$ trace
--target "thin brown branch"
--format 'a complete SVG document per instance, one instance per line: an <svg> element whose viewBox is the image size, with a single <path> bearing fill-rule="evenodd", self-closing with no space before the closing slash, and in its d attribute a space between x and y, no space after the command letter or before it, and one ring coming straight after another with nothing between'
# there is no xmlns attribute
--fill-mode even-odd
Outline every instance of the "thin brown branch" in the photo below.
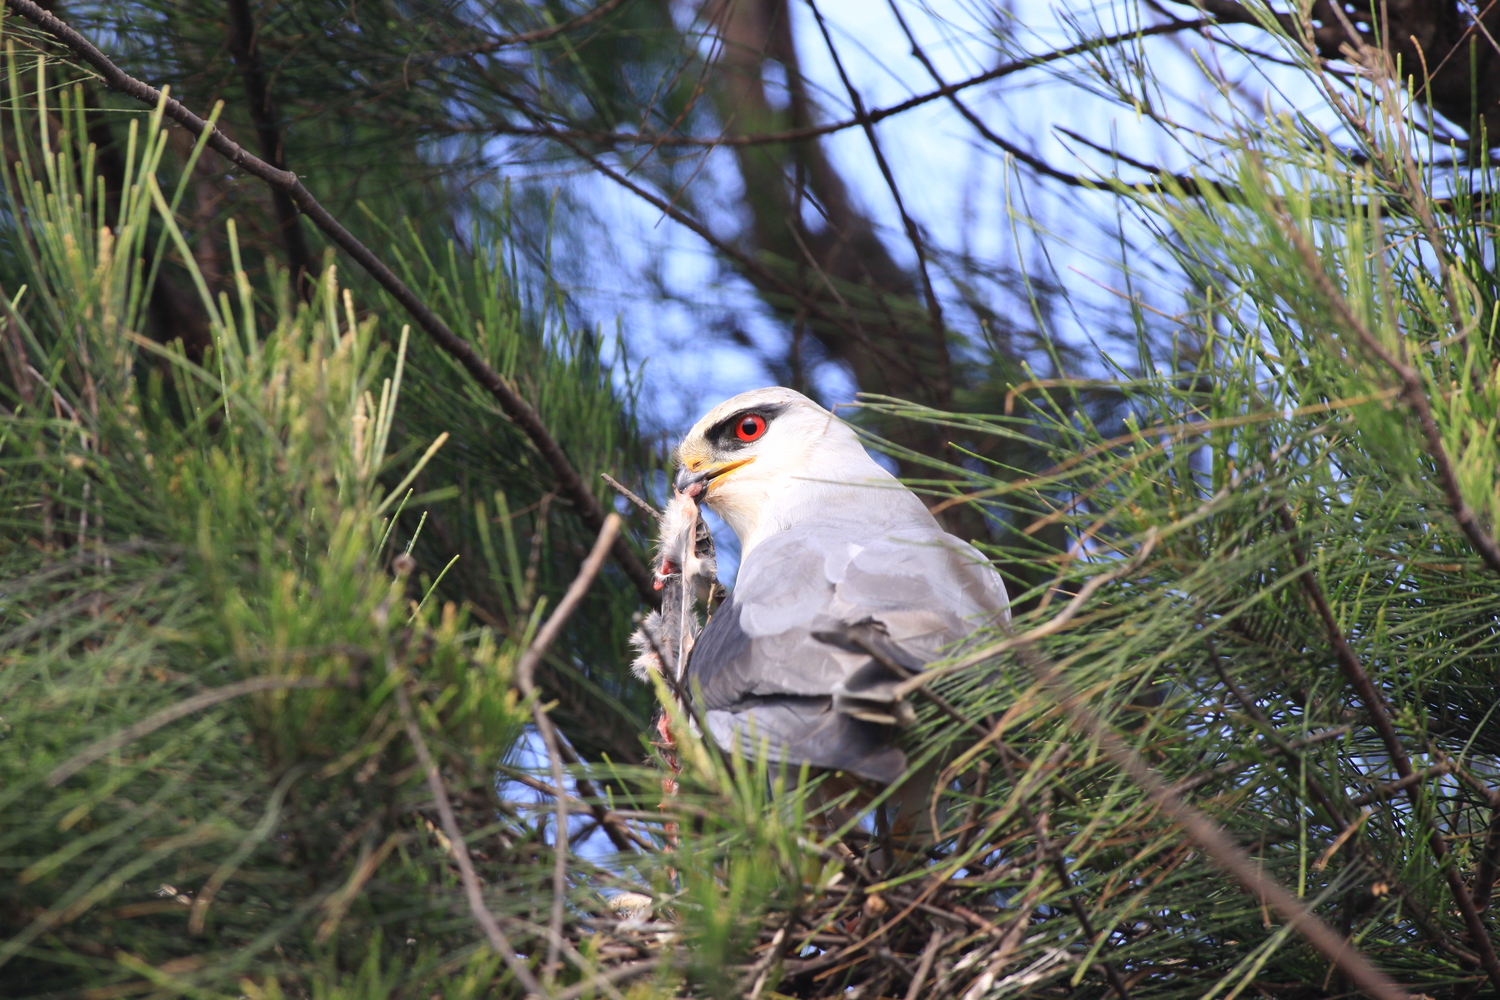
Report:
<svg viewBox="0 0 1500 1000"><path fill-rule="evenodd" d="M906 996L906 1000L920 1000L923 986L945 937L943 930L940 928L933 931L921 955L916 972L910 983Z"/></svg>
<svg viewBox="0 0 1500 1000"><path fill-rule="evenodd" d="M573 504L581 520L596 532L604 529L605 509L584 483L534 407L414 293L378 256L356 238L306 190L294 173L280 169L251 154L176 100L164 97L160 91L126 74L85 37L32 0L6 0L7 5L16 13L43 30L98 72L107 86L152 107L162 106L166 115L197 137L208 131L208 145L237 166L275 188L283 189L324 234L365 269L408 313L445 353L451 356L495 399L506 416L521 429L558 479L560 490ZM654 606L660 601L648 572L622 535L616 537L612 553L645 602Z"/></svg>
<svg viewBox="0 0 1500 1000"><path fill-rule="evenodd" d="M782 958L791 942L793 936L788 933L788 929L795 921L796 915L795 910L787 915L781 926L776 929L766 953L748 970L742 980L749 984L746 1000L758 1000L771 982L771 975Z"/></svg>
<svg viewBox="0 0 1500 1000"><path fill-rule="evenodd" d="M612 488L642 511L659 520L662 515L653 505L629 489L608 473L601 473L601 478Z"/></svg>
<svg viewBox="0 0 1500 1000"><path fill-rule="evenodd" d="M1385 699L1370 679L1357 655L1349 645L1317 581L1312 565L1296 539L1296 524L1284 504L1278 508L1294 557L1301 571L1300 582L1324 627L1342 672L1354 690L1400 777L1405 780L1414 774L1414 769L1396 731ZM1426 825L1429 847L1447 882L1455 904L1463 917L1470 941L1477 952L1481 965L1493 984L1500 988L1500 961L1489 933L1470 894L1449 854L1448 846L1441 830L1430 820L1418 782L1414 781L1404 789L1418 819ZM1327 278L1320 266L1316 272Z"/></svg>
<svg viewBox="0 0 1500 1000"><path fill-rule="evenodd" d="M1046 813L1050 795L1044 799L1043 813L1040 817L1034 813L1024 799L1018 800L1017 804L1023 818L1032 829L1037 842L1037 851L1054 873L1068 900L1080 928L1091 947L1099 945L1099 940L1071 878L1066 860L1053 843L1048 831ZM1112 963L1101 959L1099 963L1114 993L1122 1000L1131 1000L1131 995L1123 979ZM1009 754L1001 754L1000 758L1012 787L1019 787L1020 783L1011 765Z"/></svg>
<svg viewBox="0 0 1500 1000"><path fill-rule="evenodd" d="M1472 894L1476 910L1482 913L1489 907L1497 874L1500 869L1500 806L1492 807L1490 820L1476 873Z"/></svg>
<svg viewBox="0 0 1500 1000"><path fill-rule="evenodd" d="M1209 816L1179 797L1118 734L1106 725L1056 667L1031 648L1017 648L1016 656L1030 668L1040 684L1054 697L1078 729L1097 742L1104 754L1140 787L1147 797L1179 826L1189 839L1244 888L1247 894L1266 903L1291 925L1309 944L1331 961L1362 990L1378 1000L1410 1000L1410 996L1380 970L1359 950L1318 917L1305 902L1262 873L1261 867Z"/></svg>
<svg viewBox="0 0 1500 1000"><path fill-rule="evenodd" d="M970 88L1000 79L1018 72L1091 51L1146 37L1210 27L1215 22L1206 19L1172 21L1086 41L1050 52L1009 61L982 73L885 107L871 110L866 114L822 125L801 127L773 132L705 137L649 132L615 132L566 128L548 124L537 124L529 128L498 123L473 126L472 131L528 136L558 140L566 138L581 142L659 146L665 145L714 147L776 145L816 138L881 121Z"/></svg>
<svg viewBox="0 0 1500 1000"><path fill-rule="evenodd" d="M794 299L811 315L830 323L838 324L838 318L829 314L817 300L808 295L796 285L778 276L757 258L714 235L708 227L670 202L647 190L584 149L578 142L558 132L548 130L551 137L566 146L598 172L682 225L744 269L746 274L766 287ZM522 113L528 115L540 128L546 125L537 113L518 100L507 97ZM660 597L653 589L653 597Z"/></svg>
<svg viewBox="0 0 1500 1000"><path fill-rule="evenodd" d="M1461 761L1448 756L1440 748L1432 747L1433 751L1447 771L1455 774L1489 806L1491 812L1471 891L1476 911L1482 913L1489 907L1495 882L1500 872L1500 790L1486 785L1462 765Z"/></svg>
<svg viewBox="0 0 1500 1000"><path fill-rule="evenodd" d="M1210 641L1208 647L1216 672L1246 713L1261 727L1269 741L1326 815L1334 828L1350 829L1351 824L1320 783L1307 772L1300 750L1316 741L1307 738L1289 743L1284 740L1254 702L1230 676L1214 644ZM1384 864L1359 841L1355 841L1361 860L1401 901L1405 913L1433 944L1464 962L1478 964L1477 957L1454 944L1443 927L1432 919L1427 907L1422 901L1414 899L1410 889L1385 868ZM1382 792L1393 794L1406 786L1406 778L1377 790L1377 797L1361 796L1351 803L1357 808L1376 801ZM1347 732L1350 727L1342 726L1328 732Z"/></svg>
<svg viewBox="0 0 1500 1000"><path fill-rule="evenodd" d="M533 44L544 41L588 25L619 8L627 0L604 0L604 2L575 18L557 25L493 39L480 48L469 50L467 54L477 54L495 51L504 48Z"/></svg>
<svg viewBox="0 0 1500 1000"><path fill-rule="evenodd" d="M657 849L651 842L645 839L628 826L627 817L616 811L608 809L598 802L575 797L570 800L590 811L593 817L609 835L612 830L620 839L610 836L618 849L625 852L633 845L644 851L653 852ZM519 770L502 766L501 770L508 778L551 797L570 794ZM575 779L575 785L583 786L583 779ZM656 814L648 814L653 819L659 819Z"/></svg>
<svg viewBox="0 0 1500 1000"><path fill-rule="evenodd" d="M658 969L669 956L663 955L658 957L619 966L595 976L587 978L571 987L557 992L551 995L551 1000L577 1000L599 989L602 984L618 985L649 974Z"/></svg>
<svg viewBox="0 0 1500 1000"><path fill-rule="evenodd" d="M1451 764L1441 763L1398 779L1400 780L1382 785L1351 800L1351 806L1360 807L1374 804L1392 797L1398 793L1432 778L1449 774L1454 770Z"/></svg>
<svg viewBox="0 0 1500 1000"><path fill-rule="evenodd" d="M561 791L564 786L563 760L558 736L540 700L534 678L536 669L589 589L607 557L623 522L618 514L611 513L606 518L593 547L567 591L521 658L516 669L516 683L522 695L530 701L535 724L548 752L554 786ZM567 831L568 795L560 794L555 797L553 896L547 958L542 973L550 986L554 977L565 912L568 836Z"/></svg>
<svg viewBox="0 0 1500 1000"><path fill-rule="evenodd" d="M437 765L430 753L407 695L404 682L398 681L394 690L396 702L410 740L437 808L444 833L449 842L451 854L458 866L470 911L494 950L501 958L524 989L539 997L545 995L540 984L527 964L521 959L494 916L485 905L479 881ZM394 664L388 662L387 669L395 672Z"/></svg>
<svg viewBox="0 0 1500 1000"><path fill-rule="evenodd" d="M897 697L904 697L915 689L924 688L942 676L986 662L992 661L995 656L1010 649L1033 643L1059 631L1078 614L1095 592L1105 585L1133 574L1143 565L1158 542L1158 532L1154 527L1149 530L1138 552L1130 559L1105 572L1090 578L1079 591L1057 615L1025 633L1005 639L982 648L956 661L927 669L898 684L894 690Z"/></svg>

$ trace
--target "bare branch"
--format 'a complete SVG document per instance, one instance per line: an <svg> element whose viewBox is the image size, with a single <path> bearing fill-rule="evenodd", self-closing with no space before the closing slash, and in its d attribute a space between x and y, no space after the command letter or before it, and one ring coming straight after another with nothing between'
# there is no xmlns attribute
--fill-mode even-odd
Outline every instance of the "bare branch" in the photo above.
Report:
<svg viewBox="0 0 1500 1000"><path fill-rule="evenodd" d="M612 831L619 837L611 836L612 840L621 851L628 851L632 845L644 851L655 851L656 847L629 827L626 818L616 811L607 809L600 802L592 802L576 797L573 800L581 807L590 810L593 817L609 835ZM519 770L502 765L500 769L508 778L551 797L570 794ZM576 778L574 783L582 794L585 783L584 779Z"/></svg>
<svg viewBox="0 0 1500 1000"><path fill-rule="evenodd" d="M534 44L583 27L607 15L624 4L625 0L605 0L599 5L579 16L561 24L493 39L481 48L469 50L469 54L485 53L509 47ZM444 53L451 55L456 53Z"/></svg>
<svg viewBox="0 0 1500 1000"><path fill-rule="evenodd" d="M807 0L841 81L855 111L882 176L892 196L917 260L938 360L939 383L935 396L941 409L951 408L952 386L951 362L941 307L932 285L924 243L918 228L908 212L893 173L883 152L858 90L853 86L821 12L814 0Z"/></svg>
<svg viewBox="0 0 1500 1000"><path fill-rule="evenodd" d="M617 985L649 974L659 968L668 956L664 955L658 957L622 965L593 977L586 978L573 986L554 994L552 1000L576 1000L590 994L604 984Z"/></svg>
<svg viewBox="0 0 1500 1000"><path fill-rule="evenodd" d="M622 484L608 473L601 473L601 477L605 482L639 509L655 518L660 519L661 513L655 507Z"/></svg>
<svg viewBox="0 0 1500 1000"><path fill-rule="evenodd" d="M540 701L534 679L535 670L590 587L607 557L623 522L618 514L611 513L606 518L592 550L584 561L576 577L517 665L516 682L523 696L531 701L534 721L548 751L554 786L561 791L564 786L563 760L558 737ZM560 794L555 797L554 864L552 909L547 958L542 974L550 985L554 975L562 933L566 895L568 795Z"/></svg>
<svg viewBox="0 0 1500 1000"><path fill-rule="evenodd" d="M561 140L565 137L576 141L615 144L702 146L706 147L775 145L815 138L881 121L970 88L1000 79L1018 72L1091 51L1146 37L1205 28L1215 24L1211 19L1172 21L1087 41L1045 53L1009 61L982 73L867 113L831 123L772 132L707 137L648 132L615 132L569 128L548 123L528 127L500 124L477 126L469 130Z"/></svg>
<svg viewBox="0 0 1500 1000"><path fill-rule="evenodd" d="M1181 828L1190 840L1242 886L1247 894L1268 904L1311 945L1332 962L1362 990L1379 1000L1410 1000L1410 995L1374 966L1366 956L1314 914L1304 901L1262 873L1261 868L1215 821L1174 793L1131 747L1098 717L1057 668L1032 648L1021 647L1015 653L1032 671L1041 685L1050 692L1078 728L1099 744L1105 755L1140 787L1144 793Z"/></svg>
<svg viewBox="0 0 1500 1000"><path fill-rule="evenodd" d="M1301 254L1313 279L1343 324L1356 335L1361 344L1396 375L1402 386L1401 397L1416 414L1451 515L1489 568L1500 574L1500 548L1482 527L1464 498L1419 372L1415 368L1388 350L1359 319L1334 284L1314 250L1291 219L1282 217L1280 221L1282 229Z"/></svg>
<svg viewBox="0 0 1500 1000"><path fill-rule="evenodd" d="M1296 525L1284 504L1279 510L1296 562L1301 569L1300 582L1324 626L1343 674L1355 691L1401 779L1412 778L1414 771L1410 759L1398 737L1384 698L1366 673L1357 655L1349 645L1312 571L1312 566L1296 539ZM1478 953L1481 965L1493 983L1500 988L1500 960L1474 901L1450 857L1447 843L1441 830L1426 816L1419 782L1413 781L1404 788L1415 814L1426 826L1429 846L1443 874L1455 903L1464 919L1470 941ZM1320 265L1316 272L1328 282Z"/></svg>
<svg viewBox="0 0 1500 1000"><path fill-rule="evenodd" d="M394 690L396 702L414 751L423 770L429 790L433 796L444 832L449 842L451 854L457 864L471 913L485 934L492 948L501 958L524 989L539 997L544 995L541 985L508 939L494 916L485 905L480 884L437 765L429 751L407 694L404 683L398 682ZM387 669L394 672L394 664L388 662Z"/></svg>

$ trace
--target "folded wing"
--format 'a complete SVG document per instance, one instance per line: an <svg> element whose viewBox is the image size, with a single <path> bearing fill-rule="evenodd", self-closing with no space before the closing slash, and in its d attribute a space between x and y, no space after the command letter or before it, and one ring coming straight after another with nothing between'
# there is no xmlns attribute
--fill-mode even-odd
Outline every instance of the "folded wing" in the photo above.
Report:
<svg viewBox="0 0 1500 1000"><path fill-rule="evenodd" d="M890 693L906 670L919 669L977 630L1007 620L1006 597L999 576L975 549L933 525L897 528L869 537L867 526L803 525L775 534L756 546L743 562L732 596L707 625L694 648L685 677L712 735L722 744L754 753L763 746L774 761L848 771L877 781L892 782L906 769L905 755L891 744L893 724L909 712Z"/></svg>

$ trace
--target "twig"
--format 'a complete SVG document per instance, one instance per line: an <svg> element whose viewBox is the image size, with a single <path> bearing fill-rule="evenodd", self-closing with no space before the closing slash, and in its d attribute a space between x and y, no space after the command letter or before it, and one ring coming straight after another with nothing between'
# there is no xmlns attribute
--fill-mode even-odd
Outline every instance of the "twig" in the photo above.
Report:
<svg viewBox="0 0 1500 1000"><path fill-rule="evenodd" d="M1413 773L1398 780L1378 787L1351 800L1351 804L1356 807L1362 807L1379 802L1391 797L1397 793L1434 777L1445 775L1453 771L1453 766L1448 763L1440 763L1422 771Z"/></svg>
<svg viewBox="0 0 1500 1000"><path fill-rule="evenodd" d="M162 107L166 116L179 123L196 137L209 130L207 144L231 162L273 187L286 191L299 208L326 236L359 263L406 311L443 351L455 359L497 402L504 413L522 430L558 479L560 490L573 504L581 519L594 530L603 530L605 510L590 490L586 487L534 407L420 299L384 262L356 238L308 192L294 173L279 169L248 152L179 102L125 73L80 33L32 0L5 0L11 9L52 36L98 72L107 86L149 105ZM659 602L650 575L622 536L616 538L612 554L645 601L654 606Z"/></svg>
<svg viewBox="0 0 1500 1000"><path fill-rule="evenodd" d="M1059 613L1041 625L1021 635L1009 638L983 648L955 662L927 669L894 687L897 697L904 697L913 690L923 687L942 676L990 660L1000 653L1031 643L1060 631L1083 607L1094 593L1105 585L1133 573L1142 566L1153 550L1158 540L1157 528L1153 527L1148 531L1139 551L1131 558L1113 569L1092 577Z"/></svg>
<svg viewBox="0 0 1500 1000"><path fill-rule="evenodd" d="M1482 912L1489 907L1494 884L1496 880L1500 856L1500 806L1492 807L1490 823L1487 832L1485 842L1476 873L1472 896L1476 910Z"/></svg>
<svg viewBox="0 0 1500 1000"><path fill-rule="evenodd" d="M994 950L990 955L984 970L976 977L962 996L962 1000L975 1000L986 993L1006 964L1013 958L1017 947L1024 937L1032 913L1040 896L1040 881L1044 865L1039 865L1033 877L1029 888Z"/></svg>
<svg viewBox="0 0 1500 1000"><path fill-rule="evenodd" d="M1474 878L1471 894L1477 912L1483 913L1489 906L1497 873L1497 865L1500 861L1500 790L1488 787L1462 765L1461 761L1450 757L1437 747L1431 747L1445 771L1456 775L1475 792L1480 796L1490 809L1491 813ZM1436 768L1428 768L1429 773Z"/></svg>
<svg viewBox="0 0 1500 1000"><path fill-rule="evenodd" d="M608 473L601 473L601 478L610 486L638 508L655 518L660 519L663 514L655 507L622 484Z"/></svg>
<svg viewBox="0 0 1500 1000"><path fill-rule="evenodd" d="M751 280L794 299L807 314L836 326L842 325L838 316L832 314L798 285L778 274L755 255L716 235L711 228L671 202L655 194L607 164L565 133L550 127L541 114L513 95L500 94L554 140L565 146L596 171L694 233L719 252L739 265ZM869 342L861 330L858 334L865 342Z"/></svg>
<svg viewBox="0 0 1500 1000"><path fill-rule="evenodd" d="M1052 842L1045 819L1050 800L1050 794L1043 799L1043 816L1036 815L1023 798L1017 800L1017 806L1023 817L1032 828L1037 841L1037 851L1052 869L1068 899L1081 930L1091 946L1099 946L1100 942L1074 885L1065 859ZM1131 1000L1131 996L1125 983L1111 962L1101 959L1099 963L1113 992L1122 1000ZM1019 788L1020 784L1011 765L1009 755L1002 754L1001 759L1011 786Z"/></svg>
<svg viewBox="0 0 1500 1000"><path fill-rule="evenodd" d="M577 1000L597 989L602 982L617 985L647 975L659 967L664 958L655 958L623 965L584 980L580 983L551 995L550 1000Z"/></svg>
<svg viewBox="0 0 1500 1000"><path fill-rule="evenodd" d="M548 139L556 141L566 138L583 142L616 144L721 147L776 145L808 140L858 127L866 121L873 124L967 89L1003 78L1015 73L1073 56L1146 37L1211 27L1215 23L1208 19L1171 21L1086 41L1049 52L1012 60L963 80L942 86L889 106L870 110L865 118L853 117L826 124L770 132L704 137L652 132L615 132L600 130L557 128L542 123L529 127L495 123L451 131L477 131Z"/></svg>
<svg viewBox="0 0 1500 1000"><path fill-rule="evenodd" d="M945 95L952 107L973 126L982 138L1039 173L1073 187L1090 188L1096 185L1088 178L1060 170L1039 157L998 135L961 101L955 89L950 89L911 31L895 0L888 0L888 6L906 37L913 53L940 89L949 91Z"/></svg>
<svg viewBox="0 0 1500 1000"><path fill-rule="evenodd" d="M1410 759L1401 743L1384 699L1365 671L1360 660L1346 640L1318 583L1311 564L1296 538L1296 524L1284 503L1277 507L1293 556L1301 571L1299 579L1329 638L1342 673L1355 691L1400 777L1405 780L1415 774ZM1423 820L1424 804L1418 781L1404 788L1416 816L1427 828L1429 848L1442 871L1456 905L1463 917L1469 937L1492 984L1500 989L1500 961L1488 931L1456 866L1450 861L1448 846L1441 830L1433 822Z"/></svg>
<svg viewBox="0 0 1500 1000"><path fill-rule="evenodd" d="M612 830L619 835L621 840L612 839L620 850L627 850L632 844L647 852L656 850L654 845L643 838L627 825L626 818L616 811L607 809L600 803L587 801L581 798L574 797L573 801L590 810L595 818L609 835ZM501 770L508 778L551 797L569 794L565 791L541 781L517 769L502 766ZM577 778L574 785L584 785L584 779ZM655 814L649 814L654 820Z"/></svg>
<svg viewBox="0 0 1500 1000"><path fill-rule="evenodd" d="M1291 742L1282 739L1272 723L1229 675L1215 646L1209 641L1209 650L1216 672L1246 713L1263 729L1268 740L1295 773L1301 773L1306 764L1299 751L1327 738L1344 734L1352 728L1346 725L1334 727ZM1363 864L1369 867L1401 901L1405 913L1432 943L1464 962L1478 964L1477 957L1453 944L1442 926L1433 921L1425 905L1412 899L1410 890L1398 879L1385 869L1384 865L1357 841L1356 846ZM1334 828L1349 829L1349 821L1320 783L1309 776L1304 776L1305 786L1311 796L1328 817ZM1188 779L1171 787L1179 795L1217 775L1211 772L1200 779ZM1376 799L1362 796L1353 800L1354 807L1361 807ZM1395 786L1406 787L1402 781L1377 789L1377 793L1396 790ZM1236 765L1227 774L1245 765ZM1331 859L1332 849L1326 854Z"/></svg>
<svg viewBox="0 0 1500 1000"><path fill-rule="evenodd" d="M516 669L516 683L523 696L531 702L533 719L548 751L554 785L560 792L564 786L563 761L557 735L540 701L534 679L535 670L590 587L608 555L612 544L618 535L622 520L618 514L611 513L606 518L593 547L570 586L521 658ZM567 860L567 821L568 795L560 794L554 798L555 809L553 892L551 924L543 975L550 985L554 976L565 909Z"/></svg>
<svg viewBox="0 0 1500 1000"><path fill-rule="evenodd" d="M789 913L781 926L776 931L766 952L752 967L743 979L751 984L745 1000L759 1000L769 981L771 973L784 954L791 937L787 932L795 918L795 913Z"/></svg>
<svg viewBox="0 0 1500 1000"><path fill-rule="evenodd" d="M944 940L944 934L941 928L933 931L919 961L918 967L912 979L906 994L906 1000L921 1000L921 990Z"/></svg>
<svg viewBox="0 0 1500 1000"><path fill-rule="evenodd" d="M586 982L590 981L607 996L613 1000L625 1000L624 995L604 976L594 971L598 966L582 955L567 938L549 928L541 927L524 920L517 920L518 924L532 933L553 938L559 949L578 970L587 977ZM549 998L528 998L528 1000L549 1000Z"/></svg>
<svg viewBox="0 0 1500 1000"><path fill-rule="evenodd" d="M480 884L437 766L429 751L406 692L404 683L397 683L394 692L398 709L436 805L444 832L449 841L450 851L458 867L471 913L485 934L492 948L502 959L523 988L539 997L545 996L541 986L529 967L519 957L516 950L484 903ZM387 668L394 673L395 666L388 661Z"/></svg>
<svg viewBox="0 0 1500 1000"><path fill-rule="evenodd" d="M483 53L514 46L532 44L549 39L587 25L603 17L622 5L626 0L605 0L596 7L564 23L494 39L473 52Z"/></svg>
<svg viewBox="0 0 1500 1000"><path fill-rule="evenodd" d="M1243 887L1249 895L1265 902L1366 993L1380 1000L1410 1000L1410 996L1371 963L1367 957L1314 914L1305 902L1262 873L1259 867L1211 817L1179 798L1130 746L1099 718L1056 668L1030 647L1022 647L1016 653L1080 729L1097 742L1106 756L1132 779L1159 808L1172 819L1195 844Z"/></svg>
<svg viewBox="0 0 1500 1000"><path fill-rule="evenodd" d="M345 681L306 677L255 677L206 691L160 710L142 720L97 741L51 771L44 780L50 786L55 787L100 758L176 720L217 704L248 694L274 690L330 688L345 685Z"/></svg>
<svg viewBox="0 0 1500 1000"><path fill-rule="evenodd" d="M1356 834L1372 814L1370 810L1365 809L1351 822L1344 829L1324 851L1312 865L1312 870L1317 871L1325 870L1330 860L1347 841Z"/></svg>

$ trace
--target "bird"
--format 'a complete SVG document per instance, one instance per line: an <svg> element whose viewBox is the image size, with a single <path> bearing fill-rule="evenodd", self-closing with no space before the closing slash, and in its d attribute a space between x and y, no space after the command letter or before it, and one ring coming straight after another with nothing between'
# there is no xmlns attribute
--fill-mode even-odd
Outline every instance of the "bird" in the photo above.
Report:
<svg viewBox="0 0 1500 1000"><path fill-rule="evenodd" d="M920 499L867 452L854 428L806 396L783 386L744 392L714 407L690 429L677 450L676 503L690 499L716 514L739 537L740 564L732 590L691 642L678 687L692 697L697 718L721 747L767 758L794 771L804 765L884 785L896 784L909 768L897 731L915 716L896 686L978 632L1004 625L1010 618L1005 586L991 563L975 547L944 530ZM682 558L692 561L692 533L680 523Z"/></svg>

